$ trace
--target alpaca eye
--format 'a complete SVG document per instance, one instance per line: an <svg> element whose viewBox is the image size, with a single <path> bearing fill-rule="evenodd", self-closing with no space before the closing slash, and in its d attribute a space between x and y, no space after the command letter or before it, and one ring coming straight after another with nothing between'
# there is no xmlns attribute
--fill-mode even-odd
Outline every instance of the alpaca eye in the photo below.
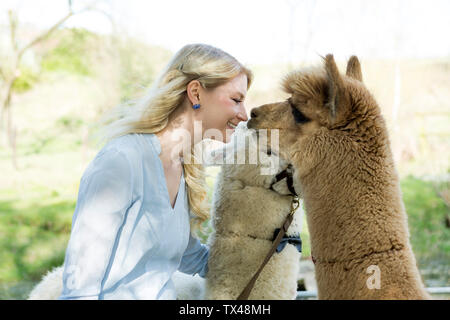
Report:
<svg viewBox="0 0 450 320"><path fill-rule="evenodd" d="M301 112L296 108L294 106L290 106L292 107L292 112L296 123L300 123L302 124L306 123L310 121L310 119L308 118Z"/></svg>

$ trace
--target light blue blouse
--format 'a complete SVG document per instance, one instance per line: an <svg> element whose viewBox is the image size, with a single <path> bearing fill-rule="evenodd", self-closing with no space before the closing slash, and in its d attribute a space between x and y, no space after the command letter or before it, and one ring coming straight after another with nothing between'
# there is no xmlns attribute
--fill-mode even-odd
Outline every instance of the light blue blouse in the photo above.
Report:
<svg viewBox="0 0 450 320"><path fill-rule="evenodd" d="M59 299L176 299L176 294L171 277L176 270L193 275L197 273L203 278L208 270L207 265L209 249L190 234L188 203L184 175L182 175L174 208L171 207L163 167L159 156L161 149L159 140L155 134L129 134L110 141L104 146L89 165L81 178L78 197L72 223L72 230L65 257L63 280L63 291Z"/></svg>

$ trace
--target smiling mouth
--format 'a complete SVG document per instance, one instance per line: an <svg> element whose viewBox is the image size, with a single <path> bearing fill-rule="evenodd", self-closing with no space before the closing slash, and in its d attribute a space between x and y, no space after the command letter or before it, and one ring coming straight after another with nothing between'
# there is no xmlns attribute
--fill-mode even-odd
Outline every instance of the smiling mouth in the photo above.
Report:
<svg viewBox="0 0 450 320"><path fill-rule="evenodd" d="M238 126L234 124L229 121L228 120L227 124L230 128L234 129Z"/></svg>

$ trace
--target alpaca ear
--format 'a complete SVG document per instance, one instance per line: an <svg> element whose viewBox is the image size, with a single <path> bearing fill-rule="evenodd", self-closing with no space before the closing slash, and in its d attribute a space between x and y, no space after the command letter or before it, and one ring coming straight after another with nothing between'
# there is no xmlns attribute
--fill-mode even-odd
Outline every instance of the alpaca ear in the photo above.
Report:
<svg viewBox="0 0 450 320"><path fill-rule="evenodd" d="M209 139L204 139L201 144L203 161L202 163L205 167L218 165L223 164L224 161L226 145L224 143Z"/></svg>
<svg viewBox="0 0 450 320"><path fill-rule="evenodd" d="M236 143L230 142L225 144L221 143L222 145L218 147L213 147L205 148L203 152L203 165L207 167L208 166L218 166L226 164L235 164L236 147Z"/></svg>
<svg viewBox="0 0 450 320"><path fill-rule="evenodd" d="M326 92L327 94L325 106L330 110L331 118L335 119L338 112L340 112L339 107L342 103L343 93L344 89L343 81L341 77L333 56L332 54L329 54L324 58L325 62L325 68L327 76L327 88Z"/></svg>
<svg viewBox="0 0 450 320"><path fill-rule="evenodd" d="M361 67L360 63L357 57L355 56L351 56L347 64L346 74L347 76L355 79L362 82L363 81Z"/></svg>
<svg viewBox="0 0 450 320"><path fill-rule="evenodd" d="M224 146L211 150L212 149L206 150L204 151L203 156L203 164L205 167L212 166L222 165L225 163L226 153L227 155L226 146Z"/></svg>

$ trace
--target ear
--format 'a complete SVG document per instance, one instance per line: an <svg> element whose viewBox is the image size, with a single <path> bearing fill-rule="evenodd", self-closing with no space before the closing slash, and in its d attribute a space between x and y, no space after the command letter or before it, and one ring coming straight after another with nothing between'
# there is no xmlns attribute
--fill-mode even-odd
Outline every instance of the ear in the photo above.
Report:
<svg viewBox="0 0 450 320"><path fill-rule="evenodd" d="M342 106L343 91L344 85L338 69L332 54L328 54L325 58L325 68L327 76L327 101L325 106L329 108L331 115L332 119L335 119L340 103Z"/></svg>
<svg viewBox="0 0 450 320"><path fill-rule="evenodd" d="M193 105L199 103L200 103L199 96L201 88L201 83L197 80L193 80L189 82L186 88L186 90L188 98Z"/></svg>
<svg viewBox="0 0 450 320"><path fill-rule="evenodd" d="M353 78L362 82L363 80L362 75L360 62L356 56L351 56L347 64L346 75L349 77Z"/></svg>

